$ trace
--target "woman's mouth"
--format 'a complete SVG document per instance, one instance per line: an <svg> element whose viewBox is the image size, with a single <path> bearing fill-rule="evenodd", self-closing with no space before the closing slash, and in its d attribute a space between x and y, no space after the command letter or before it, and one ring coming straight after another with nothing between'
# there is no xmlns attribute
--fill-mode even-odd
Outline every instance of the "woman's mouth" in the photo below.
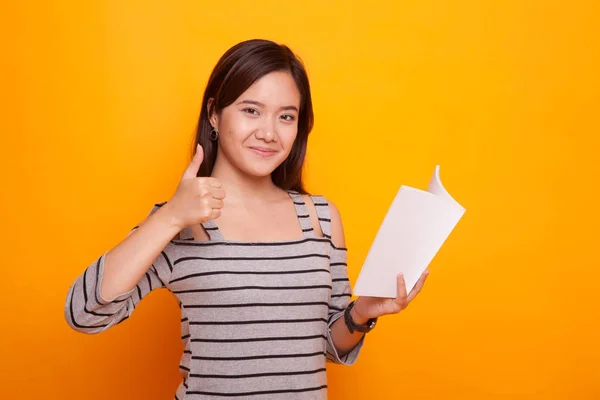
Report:
<svg viewBox="0 0 600 400"><path fill-rule="evenodd" d="M251 146L250 149L256 153L258 155L262 157L269 157L273 155L277 152L276 150L264 147L255 146Z"/></svg>

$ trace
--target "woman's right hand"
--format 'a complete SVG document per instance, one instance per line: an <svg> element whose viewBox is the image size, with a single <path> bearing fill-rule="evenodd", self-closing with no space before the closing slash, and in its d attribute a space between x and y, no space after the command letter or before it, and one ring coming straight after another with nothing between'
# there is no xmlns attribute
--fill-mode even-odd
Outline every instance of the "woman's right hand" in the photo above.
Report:
<svg viewBox="0 0 600 400"><path fill-rule="evenodd" d="M225 192L221 187L221 183L218 179L211 177L197 177L197 173L201 164L203 161L204 155L202 147L198 144L193 159L184 173L174 195L166 205L170 215L174 220L176 225L181 229L185 227L202 223L219 217L224 204Z"/></svg>

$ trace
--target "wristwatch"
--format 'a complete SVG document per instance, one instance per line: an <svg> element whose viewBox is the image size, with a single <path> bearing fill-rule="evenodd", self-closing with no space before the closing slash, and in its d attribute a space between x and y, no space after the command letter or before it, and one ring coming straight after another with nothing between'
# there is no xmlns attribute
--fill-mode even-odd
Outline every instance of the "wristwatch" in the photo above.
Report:
<svg viewBox="0 0 600 400"><path fill-rule="evenodd" d="M352 301L345 310L344 315L345 322L350 333L354 333L355 331L363 333L366 333L370 331L375 327L378 318L373 318L369 319L365 325L360 325L355 323L352 318L350 312L354 305L356 301Z"/></svg>

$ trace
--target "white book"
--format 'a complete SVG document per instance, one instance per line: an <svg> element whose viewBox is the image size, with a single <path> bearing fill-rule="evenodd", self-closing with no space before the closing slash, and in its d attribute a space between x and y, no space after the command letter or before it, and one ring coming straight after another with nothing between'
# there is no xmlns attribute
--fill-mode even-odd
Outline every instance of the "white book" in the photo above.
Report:
<svg viewBox="0 0 600 400"><path fill-rule="evenodd" d="M407 293L409 293L464 214L465 210L444 188L440 180L439 165L436 168L426 191L402 185L388 210L369 251L354 287L354 295L395 298L397 294L397 275L403 272Z"/></svg>

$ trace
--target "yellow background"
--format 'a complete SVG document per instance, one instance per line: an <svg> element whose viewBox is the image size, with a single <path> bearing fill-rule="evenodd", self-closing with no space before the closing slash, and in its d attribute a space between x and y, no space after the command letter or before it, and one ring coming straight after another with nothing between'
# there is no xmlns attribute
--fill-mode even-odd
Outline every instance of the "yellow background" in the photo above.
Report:
<svg viewBox="0 0 600 400"><path fill-rule="evenodd" d="M600 217L598 212L599 102L599 7L597 1L327 1L280 2L126 1L27 1L3 1L0 25L2 40L0 146L1 295L0 398L7 399L171 399L178 381L179 340L178 309L168 292L155 292L145 299L127 322L100 335L88 336L69 330L63 318L63 306L70 283L93 259L118 242L157 202L169 199L186 164L204 85L215 62L228 47L241 40L260 36L289 44L306 62L313 90L317 122L308 147L307 182L312 192L325 194L340 207L345 225L353 283L388 205L401 183L425 188L435 164L440 163L443 183L468 211L435 259L424 291L401 316L382 318L355 367L330 366L330 399L600 399L599 293L600 267L597 256Z"/></svg>

